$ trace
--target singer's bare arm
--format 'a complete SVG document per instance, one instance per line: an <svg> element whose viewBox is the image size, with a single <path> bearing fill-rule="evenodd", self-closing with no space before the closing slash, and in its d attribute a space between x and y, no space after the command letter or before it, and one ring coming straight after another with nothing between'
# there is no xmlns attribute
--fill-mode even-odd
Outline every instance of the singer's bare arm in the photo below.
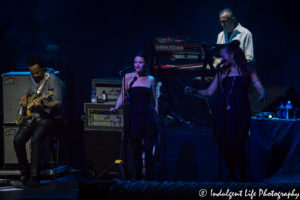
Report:
<svg viewBox="0 0 300 200"><path fill-rule="evenodd" d="M149 79L150 84L151 82L152 97L154 101L154 104L156 105L154 105L157 116L158 116L159 107L158 100L156 96L157 96L156 93L156 82L154 78L155 77L150 76Z"/></svg>
<svg viewBox="0 0 300 200"><path fill-rule="evenodd" d="M209 87L207 88L209 89L203 90L196 90L195 93L200 96L206 97L210 97L211 96L217 91L218 79L218 75L217 73L213 81ZM192 87L187 86L185 89L185 93L193 93L194 89L190 88Z"/></svg>
<svg viewBox="0 0 300 200"><path fill-rule="evenodd" d="M255 70L254 71L251 75L251 80L253 85L259 94L260 95L258 99L258 101L265 101L265 90L262 84L259 79L257 74Z"/></svg>

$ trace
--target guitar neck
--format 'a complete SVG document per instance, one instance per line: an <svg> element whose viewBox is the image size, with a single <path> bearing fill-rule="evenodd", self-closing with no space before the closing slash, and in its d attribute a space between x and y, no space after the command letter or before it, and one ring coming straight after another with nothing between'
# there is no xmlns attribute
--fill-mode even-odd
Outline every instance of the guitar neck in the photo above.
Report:
<svg viewBox="0 0 300 200"><path fill-rule="evenodd" d="M31 108L34 104L32 100L30 103L28 103L27 109ZM41 100L45 97L43 96L40 97L38 97L37 100L39 103L40 101Z"/></svg>

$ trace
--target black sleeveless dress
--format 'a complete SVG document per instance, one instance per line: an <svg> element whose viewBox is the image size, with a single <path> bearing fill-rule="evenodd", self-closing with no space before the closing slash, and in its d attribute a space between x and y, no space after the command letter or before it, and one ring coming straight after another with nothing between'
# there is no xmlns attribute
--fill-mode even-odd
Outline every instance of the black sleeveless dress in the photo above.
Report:
<svg viewBox="0 0 300 200"><path fill-rule="evenodd" d="M250 84L250 80L244 76L236 76L235 81L233 77L229 76L230 77L224 78L222 85L223 89L224 90L220 89L220 96L218 100L216 118L214 126L214 136L217 141L221 147L222 153L226 153L232 151L234 147L235 143L244 142L248 134L250 126L252 112L250 102L248 96L248 89ZM227 101L225 96L228 96L228 104ZM232 108L227 109L228 105ZM229 96L228 95L231 89L231 92ZM233 80L234 80L234 84L232 85Z"/></svg>
<svg viewBox="0 0 300 200"><path fill-rule="evenodd" d="M153 139L157 137L157 121L156 112L154 107L151 101L151 89L146 87L132 87L129 89L130 101L130 107L129 105L130 112L126 112L129 114L126 119L129 119L130 123L130 127L128 127L128 132L129 138L136 139L143 139L141 138L149 139Z"/></svg>

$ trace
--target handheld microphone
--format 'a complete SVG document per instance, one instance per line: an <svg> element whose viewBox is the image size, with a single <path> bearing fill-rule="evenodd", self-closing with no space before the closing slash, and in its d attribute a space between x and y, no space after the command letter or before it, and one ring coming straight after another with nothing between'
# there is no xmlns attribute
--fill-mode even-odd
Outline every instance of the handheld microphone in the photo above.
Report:
<svg viewBox="0 0 300 200"><path fill-rule="evenodd" d="M217 65L215 69L218 70L222 64L224 64L226 61L226 59L222 59L220 63Z"/></svg>
<svg viewBox="0 0 300 200"><path fill-rule="evenodd" d="M119 73L121 76L123 72L129 69L133 68L133 66L131 65L126 68L120 71L119 72Z"/></svg>

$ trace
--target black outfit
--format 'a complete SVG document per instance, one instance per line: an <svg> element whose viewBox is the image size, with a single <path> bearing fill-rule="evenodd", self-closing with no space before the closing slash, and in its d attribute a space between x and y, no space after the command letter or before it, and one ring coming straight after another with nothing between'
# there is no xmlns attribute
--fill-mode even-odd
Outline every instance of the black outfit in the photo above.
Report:
<svg viewBox="0 0 300 200"><path fill-rule="evenodd" d="M132 87L129 92L130 96L131 122L131 127L130 138L135 139L143 139L141 138L149 139L153 139L157 137L157 120L154 106L151 102L151 89L146 87Z"/></svg>
<svg viewBox="0 0 300 200"><path fill-rule="evenodd" d="M246 175L246 171L247 161L244 149L246 139L249 131L251 119L251 111L252 113L250 102L248 98L248 90L250 83L250 78L243 76L236 76L235 78L230 76L231 77L227 77L221 82L223 90L220 90L220 94L219 101L214 129L214 136L218 143L221 149L222 154L224 158L226 166L232 180L236 180L236 166L237 164L240 173L241 181L244 181ZM228 103L227 103L225 95L229 97L228 98ZM227 108L228 104L231 107L229 110ZM232 84L233 81L235 81L233 87ZM228 95L231 89L231 93L232 94Z"/></svg>
<svg viewBox="0 0 300 200"><path fill-rule="evenodd" d="M136 173L135 180L142 180L142 153L143 149L142 142L142 138L144 140L145 163L147 180L149 181L152 179L153 161L153 157L152 153L153 149L154 139L157 138L157 121L156 112L154 107L151 101L151 89L146 87L132 87L129 91L130 99L130 103L129 110L130 108L130 113L128 117L130 122L129 127L129 131L128 135L131 140L134 153L134 165Z"/></svg>
<svg viewBox="0 0 300 200"><path fill-rule="evenodd" d="M41 160L43 152L43 144L45 139L48 135L56 126L55 120L47 119L40 119L38 122L35 118L30 124L27 120L22 123L14 139L14 144L16 153L20 167L21 174L25 175L26 174L31 175L29 176L39 177L40 168ZM25 146L27 142L31 137L31 154L30 167L27 158Z"/></svg>

